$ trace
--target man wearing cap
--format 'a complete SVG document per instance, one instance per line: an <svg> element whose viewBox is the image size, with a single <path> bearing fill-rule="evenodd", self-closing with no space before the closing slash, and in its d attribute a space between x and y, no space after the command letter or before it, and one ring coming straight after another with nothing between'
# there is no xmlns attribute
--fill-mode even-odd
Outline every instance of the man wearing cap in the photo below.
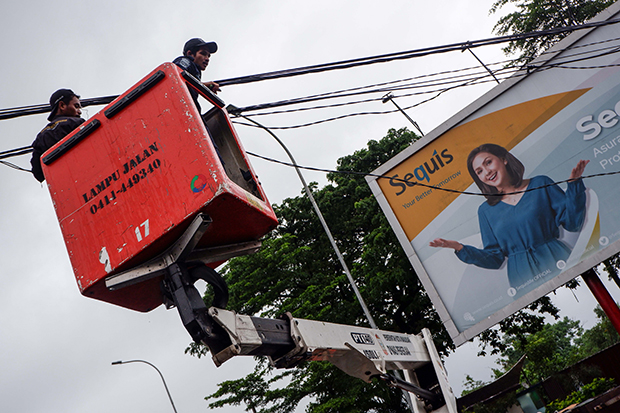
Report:
<svg viewBox="0 0 620 413"><path fill-rule="evenodd" d="M206 42L199 38L192 38L185 43L183 50L183 55L177 58L172 62L188 72L199 80L201 80L201 72L205 70L209 62L211 54L217 52L217 44L214 42ZM203 82L203 84L213 92L217 93L220 89L218 84L214 82ZM191 95L200 113L200 106L198 102L198 93L190 87Z"/></svg>
<svg viewBox="0 0 620 413"><path fill-rule="evenodd" d="M59 89L51 95L50 100L51 113L48 117L49 124L38 134L32 145L33 149L31 162L33 175L39 182L43 182L45 178L42 171L40 160L42 154L62 139L85 121L81 117L81 104L78 96L71 89Z"/></svg>

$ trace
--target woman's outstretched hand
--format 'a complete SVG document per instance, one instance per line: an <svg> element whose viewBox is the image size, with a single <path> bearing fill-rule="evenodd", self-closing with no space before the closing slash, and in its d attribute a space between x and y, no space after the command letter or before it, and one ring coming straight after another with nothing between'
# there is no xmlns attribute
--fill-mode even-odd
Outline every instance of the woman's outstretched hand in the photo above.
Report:
<svg viewBox="0 0 620 413"><path fill-rule="evenodd" d="M580 160L577 164L572 170L569 179L571 181L581 178L586 166L589 162L589 160Z"/></svg>
<svg viewBox="0 0 620 413"><path fill-rule="evenodd" d="M451 248L455 250L455 251L459 251L463 248L462 244L456 241L452 240L448 240L441 238L437 238L429 243L429 246L433 247L442 248Z"/></svg>

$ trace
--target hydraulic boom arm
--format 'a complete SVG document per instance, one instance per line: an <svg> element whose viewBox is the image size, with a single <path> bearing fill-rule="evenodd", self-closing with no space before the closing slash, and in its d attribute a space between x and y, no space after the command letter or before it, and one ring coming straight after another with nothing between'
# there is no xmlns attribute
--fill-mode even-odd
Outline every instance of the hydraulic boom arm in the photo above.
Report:
<svg viewBox="0 0 620 413"><path fill-rule="evenodd" d="M381 379L392 385L417 395L413 408L416 413L431 412L457 413L456 402L429 330L425 329L418 335L389 332L375 329L293 318L289 313L282 319L271 319L242 315L225 309L228 299L227 285L219 274L204 264L255 251L261 243L253 242L206 250L196 250L195 245L212 220L200 213L185 232L168 250L147 263L107 278L106 285L113 290L156 277L163 277L162 288L167 308L176 307L183 323L195 342L208 346L217 367L233 357L243 355L266 356L276 368L291 368L304 361L313 360L328 361L349 375L368 382L373 378ZM208 309L194 285L199 278L205 281L214 288L213 306ZM393 376L388 371L403 370L407 381Z"/></svg>

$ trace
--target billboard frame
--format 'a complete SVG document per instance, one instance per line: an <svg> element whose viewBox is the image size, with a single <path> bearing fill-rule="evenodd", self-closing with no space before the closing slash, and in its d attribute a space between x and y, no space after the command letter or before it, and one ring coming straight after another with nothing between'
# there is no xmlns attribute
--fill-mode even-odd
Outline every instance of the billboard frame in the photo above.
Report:
<svg viewBox="0 0 620 413"><path fill-rule="evenodd" d="M422 262L417 255L397 217L378 183L380 178L453 128L464 123L477 112L515 86L529 77L528 68L520 70L461 110L440 125L372 172L372 176L367 176L366 180L396 235L439 315L441 320L456 346L460 346L525 306L522 299L508 305L464 331L459 331ZM620 250L620 241L616 241L572 267L564 273L531 291L528 295L545 295L591 268ZM597 26L592 28L577 30L556 44L527 66L531 68L544 65L560 56L565 50L602 26ZM616 2L593 18L587 23L604 22L620 17L620 2Z"/></svg>

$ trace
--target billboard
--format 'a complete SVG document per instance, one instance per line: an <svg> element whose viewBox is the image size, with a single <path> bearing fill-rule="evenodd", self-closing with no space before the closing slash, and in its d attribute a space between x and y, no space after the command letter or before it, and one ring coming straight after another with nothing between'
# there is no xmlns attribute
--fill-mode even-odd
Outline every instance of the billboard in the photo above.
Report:
<svg viewBox="0 0 620 413"><path fill-rule="evenodd" d="M367 180L456 345L461 344L537 299L569 281L620 250L620 178L616 173L620 172L620 24L609 24L592 29L577 31L529 65L527 71L518 72L375 171ZM600 21L620 19L620 5L615 4L594 19Z"/></svg>

